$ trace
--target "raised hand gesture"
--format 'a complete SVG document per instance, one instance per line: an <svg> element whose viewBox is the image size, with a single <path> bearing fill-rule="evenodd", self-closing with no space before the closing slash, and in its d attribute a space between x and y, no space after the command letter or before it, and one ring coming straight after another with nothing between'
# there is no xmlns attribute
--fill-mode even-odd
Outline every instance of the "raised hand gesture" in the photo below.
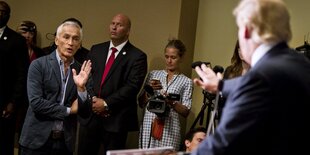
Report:
<svg viewBox="0 0 310 155"><path fill-rule="evenodd" d="M91 62L89 59L88 61L84 61L84 63L83 63L80 71L79 74L77 74L75 69L72 69L73 77L75 83L77 87L78 91L85 91L86 89L86 84L88 80L92 67L91 66Z"/></svg>
<svg viewBox="0 0 310 155"><path fill-rule="evenodd" d="M200 66L195 67L195 69L196 73L200 76L200 80L199 78L195 78L193 81L196 85L201 87L203 89L212 93L214 93L218 91L218 84L219 82L222 77L221 73L215 74L215 73L212 69L208 67L204 64L203 64Z"/></svg>

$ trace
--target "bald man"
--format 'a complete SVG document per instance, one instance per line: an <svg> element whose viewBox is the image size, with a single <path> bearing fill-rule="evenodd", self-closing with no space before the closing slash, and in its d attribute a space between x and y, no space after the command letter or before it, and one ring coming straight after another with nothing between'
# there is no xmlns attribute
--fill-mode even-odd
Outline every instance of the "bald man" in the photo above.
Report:
<svg viewBox="0 0 310 155"><path fill-rule="evenodd" d="M79 155L97 155L101 144L103 144L104 154L108 150L124 149L126 143L128 131L138 131L137 102L137 96L144 81L147 71L147 57L145 53L133 45L129 41L129 36L131 25L130 18L123 14L118 14L113 17L109 27L110 35L110 41L98 44L92 46L89 55L88 53L89 58L92 62L93 94L93 101L89 109L80 109L86 112L80 116L79 149L78 151Z"/></svg>

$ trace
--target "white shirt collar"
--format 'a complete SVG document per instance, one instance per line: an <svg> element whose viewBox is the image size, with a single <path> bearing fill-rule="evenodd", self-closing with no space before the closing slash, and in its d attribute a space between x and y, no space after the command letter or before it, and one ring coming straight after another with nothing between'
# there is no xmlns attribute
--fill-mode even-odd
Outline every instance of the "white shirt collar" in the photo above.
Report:
<svg viewBox="0 0 310 155"><path fill-rule="evenodd" d="M263 43L265 44L262 44L256 48L253 54L251 62L251 67L255 67L253 66L267 53L270 49L276 45L276 43L267 43L269 44Z"/></svg>
<svg viewBox="0 0 310 155"><path fill-rule="evenodd" d="M1 38L5 28L7 27L5 26L1 28L0 29L0 38Z"/></svg>
<svg viewBox="0 0 310 155"><path fill-rule="evenodd" d="M126 41L119 45L115 47L118 51L115 53L117 53L122 50L122 49L128 41L129 40ZM113 44L111 40L110 43L109 50L113 47L115 46Z"/></svg>

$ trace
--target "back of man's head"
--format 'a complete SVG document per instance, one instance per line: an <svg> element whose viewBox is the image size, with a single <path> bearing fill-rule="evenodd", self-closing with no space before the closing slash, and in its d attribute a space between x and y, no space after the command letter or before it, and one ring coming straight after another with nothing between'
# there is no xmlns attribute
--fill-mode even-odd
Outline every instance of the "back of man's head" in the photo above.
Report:
<svg viewBox="0 0 310 155"><path fill-rule="evenodd" d="M237 21L238 21L253 28L253 37L256 43L268 43L284 41L287 42L292 38L292 35L290 25L290 18L288 10L285 4L282 0L242 0L239 4L234 10L233 13L236 17Z"/></svg>

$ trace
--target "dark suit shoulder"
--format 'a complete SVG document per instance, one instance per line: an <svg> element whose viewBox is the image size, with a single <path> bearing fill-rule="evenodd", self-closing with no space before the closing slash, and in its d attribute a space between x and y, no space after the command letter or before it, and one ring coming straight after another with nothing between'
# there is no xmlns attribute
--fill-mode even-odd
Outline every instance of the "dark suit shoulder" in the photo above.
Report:
<svg viewBox="0 0 310 155"><path fill-rule="evenodd" d="M105 49L108 49L109 47L109 42L105 42L103 43L99 43L91 46L90 51L89 53L88 51L88 56L93 55L95 54L93 53L99 53L97 52L102 53L104 53Z"/></svg>
<svg viewBox="0 0 310 155"><path fill-rule="evenodd" d="M129 50L127 51L131 50L135 51L139 53L144 53L143 51L132 44L128 41L125 45L122 50ZM91 47L91 51L98 48L104 48L102 47L108 48L110 44L110 41L105 42L96 44Z"/></svg>
<svg viewBox="0 0 310 155"><path fill-rule="evenodd" d="M6 27L5 31L4 29L3 37L7 35L8 36L7 38L8 40L12 40L16 41L18 40L24 42L26 42L26 39L21 35L15 31L8 27Z"/></svg>
<svg viewBox="0 0 310 155"><path fill-rule="evenodd" d="M108 42L99 43L92 45L91 50L91 52L94 48L105 47L105 46L109 47L110 41L106 41Z"/></svg>
<svg viewBox="0 0 310 155"><path fill-rule="evenodd" d="M46 55L44 51L43 52L42 48L35 46L34 45L33 50L37 57L38 58L43 56Z"/></svg>
<svg viewBox="0 0 310 155"><path fill-rule="evenodd" d="M140 49L135 46L128 41L126 45L123 47L123 51L129 51L129 54L136 55L136 56L140 56L141 55L146 57L145 51L144 53L141 49Z"/></svg>
<svg viewBox="0 0 310 155"><path fill-rule="evenodd" d="M41 64L48 61L48 59L49 55L45 55L40 57L39 57L33 60L30 65L36 64L40 63L38 64Z"/></svg>
<svg viewBox="0 0 310 155"><path fill-rule="evenodd" d="M41 63L44 62L46 62L52 59L56 59L56 51L53 52L49 54L45 55L44 55L34 60L33 61L32 63L37 61Z"/></svg>

